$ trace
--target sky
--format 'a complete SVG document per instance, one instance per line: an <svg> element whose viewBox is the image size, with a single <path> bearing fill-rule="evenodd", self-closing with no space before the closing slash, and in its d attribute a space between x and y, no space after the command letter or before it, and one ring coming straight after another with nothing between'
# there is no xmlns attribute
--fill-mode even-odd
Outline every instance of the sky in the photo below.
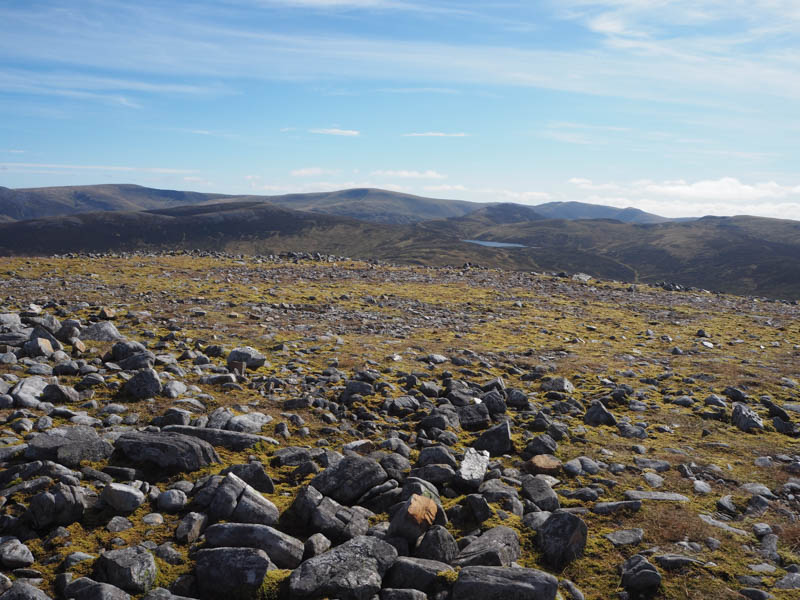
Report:
<svg viewBox="0 0 800 600"><path fill-rule="evenodd" d="M488 2L441 0L136 0L3 0L0 4L0 186L15 188L128 182L158 188L261 195L376 187L433 197L535 204L553 201L578 201L641 209L670 217L743 214L800 219L800 0L495 0Z"/></svg>

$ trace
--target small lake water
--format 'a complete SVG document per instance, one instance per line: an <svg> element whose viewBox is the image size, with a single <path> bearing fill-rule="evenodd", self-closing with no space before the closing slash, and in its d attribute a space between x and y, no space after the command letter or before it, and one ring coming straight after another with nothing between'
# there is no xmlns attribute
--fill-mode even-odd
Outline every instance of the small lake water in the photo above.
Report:
<svg viewBox="0 0 800 600"><path fill-rule="evenodd" d="M471 240L467 239L462 241L488 247L505 248L522 248L527 247L521 244L489 241L481 240Z"/></svg>

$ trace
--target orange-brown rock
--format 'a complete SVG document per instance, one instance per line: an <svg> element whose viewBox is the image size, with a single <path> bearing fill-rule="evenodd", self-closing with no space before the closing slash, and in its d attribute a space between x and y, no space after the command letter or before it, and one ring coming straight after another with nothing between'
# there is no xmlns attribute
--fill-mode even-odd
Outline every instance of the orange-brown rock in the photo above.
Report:
<svg viewBox="0 0 800 600"><path fill-rule="evenodd" d="M549 454L542 454L533 457L523 465L523 470L526 472L534 475L539 474L543 474L555 476L562 470L562 464L560 460L554 456Z"/></svg>

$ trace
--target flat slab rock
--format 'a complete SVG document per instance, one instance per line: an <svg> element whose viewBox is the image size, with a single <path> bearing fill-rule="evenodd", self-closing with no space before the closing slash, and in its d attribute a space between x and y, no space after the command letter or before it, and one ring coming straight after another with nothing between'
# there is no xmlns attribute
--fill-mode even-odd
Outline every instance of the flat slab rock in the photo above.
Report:
<svg viewBox="0 0 800 600"><path fill-rule="evenodd" d="M491 566L469 566L462 569L454 586L452 597L461 600L521 600L525 599L548 600L555 600L558 588L558 580L552 575L535 569L521 568L511 568Z"/></svg>
<svg viewBox="0 0 800 600"><path fill-rule="evenodd" d="M663 501L684 502L688 502L689 498L680 494L668 492L647 491L637 490L629 490L624 493L626 500L644 500Z"/></svg>
<svg viewBox="0 0 800 600"><path fill-rule="evenodd" d="M240 432L220 429L196 427L179 425L170 425L162 428L162 432L177 433L194 437L202 440L214 446L219 446L236 451L240 451L254 446L262 442L267 444L278 445L278 441L273 438L244 432Z"/></svg>
<svg viewBox="0 0 800 600"><path fill-rule="evenodd" d="M125 432L115 442L115 451L136 464L148 464L168 471L183 472L195 471L214 463L219 463L220 459L213 447L207 442L194 437L173 432L161 432L157 433L143 432Z"/></svg>

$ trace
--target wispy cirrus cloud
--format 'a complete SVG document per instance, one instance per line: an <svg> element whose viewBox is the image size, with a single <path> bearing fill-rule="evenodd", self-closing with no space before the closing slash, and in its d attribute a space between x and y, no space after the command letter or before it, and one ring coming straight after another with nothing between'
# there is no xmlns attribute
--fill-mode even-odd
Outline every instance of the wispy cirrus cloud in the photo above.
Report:
<svg viewBox="0 0 800 600"><path fill-rule="evenodd" d="M452 133L435 131L429 131L427 132L418 132L406 133L402 134L402 137L424 137L447 138L458 138L469 137L470 134L461 132Z"/></svg>
<svg viewBox="0 0 800 600"><path fill-rule="evenodd" d="M308 131L313 134L339 136L348 137L356 137L360 136L360 131L356 130L352 130L336 128L317 128L311 129Z"/></svg>
<svg viewBox="0 0 800 600"><path fill-rule="evenodd" d="M419 171L415 170L376 170L371 173L372 176L405 178L416 179L445 179L447 176L432 170Z"/></svg>
<svg viewBox="0 0 800 600"><path fill-rule="evenodd" d="M198 171L191 169L182 169L158 167L148 167L113 165L86 165L76 164L42 163L6 162L0 162L0 169L11 171L27 170L36 169L39 173L43 170L76 171L119 172L132 172L162 174L171 174L175 175L196 173Z"/></svg>
<svg viewBox="0 0 800 600"><path fill-rule="evenodd" d="M337 174L341 171L338 169L329 169L318 167L307 167L303 168L299 168L289 172L292 177L315 177L333 175Z"/></svg>

